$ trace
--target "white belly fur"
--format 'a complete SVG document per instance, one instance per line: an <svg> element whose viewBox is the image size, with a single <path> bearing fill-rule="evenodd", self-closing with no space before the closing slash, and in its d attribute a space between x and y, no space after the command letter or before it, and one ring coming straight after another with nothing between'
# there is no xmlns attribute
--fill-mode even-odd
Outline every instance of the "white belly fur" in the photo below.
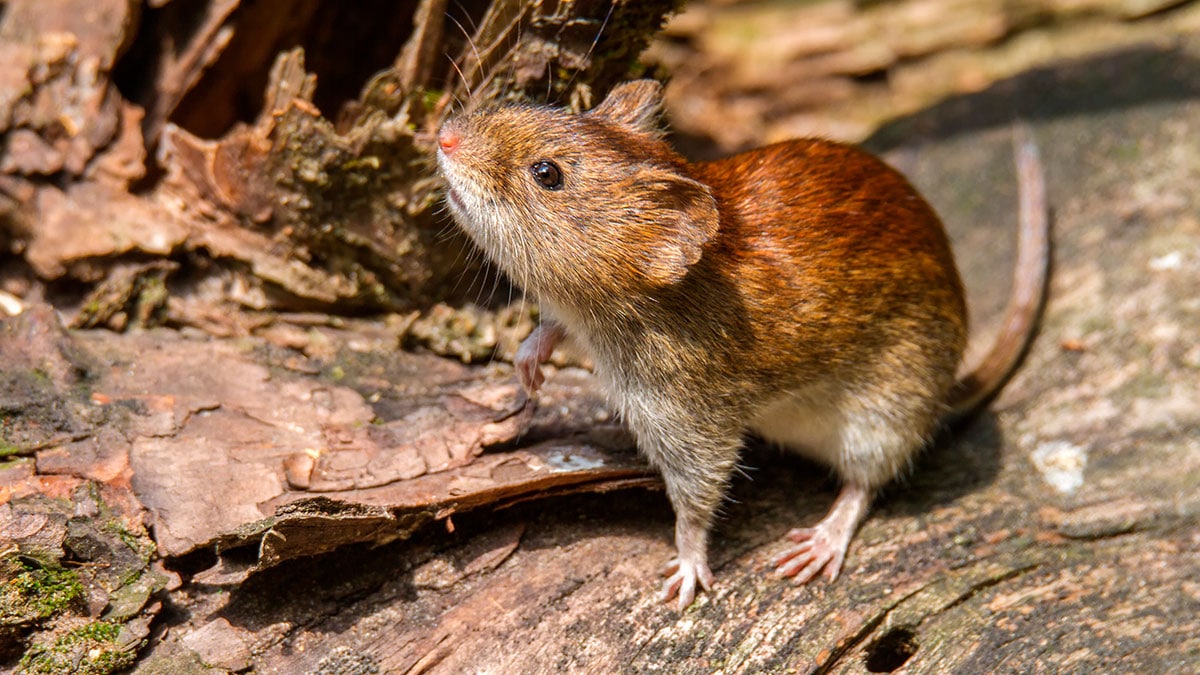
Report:
<svg viewBox="0 0 1200 675"><path fill-rule="evenodd" d="M837 469L841 458L843 414L829 397L822 402L820 397L805 392L788 392L764 406L750 422L749 429L769 442L779 444L788 450Z"/></svg>
<svg viewBox="0 0 1200 675"><path fill-rule="evenodd" d="M842 479L873 489L890 481L910 467L913 457L922 448L926 438L929 414L910 409L912 401L903 401L891 396L849 392L844 389L817 386L783 394L762 407L747 426L767 441L779 444L790 451L833 468Z"/></svg>

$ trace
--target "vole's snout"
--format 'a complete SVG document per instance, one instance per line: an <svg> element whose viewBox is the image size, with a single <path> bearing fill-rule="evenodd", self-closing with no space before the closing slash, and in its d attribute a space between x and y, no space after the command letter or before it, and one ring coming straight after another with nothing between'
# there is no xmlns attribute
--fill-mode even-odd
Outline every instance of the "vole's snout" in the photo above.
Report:
<svg viewBox="0 0 1200 675"><path fill-rule="evenodd" d="M438 144L442 153L447 156L451 155L460 145L461 138L458 132L450 128L444 128L439 132L438 139Z"/></svg>

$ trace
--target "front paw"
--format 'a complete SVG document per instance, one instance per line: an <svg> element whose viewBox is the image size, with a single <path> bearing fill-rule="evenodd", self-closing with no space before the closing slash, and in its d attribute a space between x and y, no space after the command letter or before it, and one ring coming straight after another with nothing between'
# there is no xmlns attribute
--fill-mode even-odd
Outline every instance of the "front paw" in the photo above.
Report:
<svg viewBox="0 0 1200 675"><path fill-rule="evenodd" d="M530 355L523 355L519 350L514 362L514 366L518 380L522 389L529 398L533 399L544 382L544 377L538 361Z"/></svg>
<svg viewBox="0 0 1200 675"><path fill-rule="evenodd" d="M697 582L706 591L710 591L713 583L713 575L706 562L698 562L684 561L678 558L671 561L663 570L663 575L668 577L664 583L658 596L660 602L668 602L673 598L678 597L677 608L681 613L695 600Z"/></svg>

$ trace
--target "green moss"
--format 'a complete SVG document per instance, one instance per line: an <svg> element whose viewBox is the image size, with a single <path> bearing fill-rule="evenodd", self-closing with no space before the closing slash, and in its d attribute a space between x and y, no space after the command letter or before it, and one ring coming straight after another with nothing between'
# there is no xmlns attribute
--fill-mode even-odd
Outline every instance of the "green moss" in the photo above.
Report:
<svg viewBox="0 0 1200 675"><path fill-rule="evenodd" d="M422 99L422 105L426 111L431 111L435 109L444 93L442 89L428 89L423 92Z"/></svg>
<svg viewBox="0 0 1200 675"><path fill-rule="evenodd" d="M379 157L371 155L361 157L344 162L341 167L343 171L350 172L363 170L378 171L382 164Z"/></svg>
<svg viewBox="0 0 1200 675"><path fill-rule="evenodd" d="M83 588L77 576L72 572L55 565L44 564L26 555L4 561L0 575L6 579L0 593L0 625L16 625L42 621L64 610L83 593Z"/></svg>
<svg viewBox="0 0 1200 675"><path fill-rule="evenodd" d="M153 595L161 591L167 585L167 578L163 575L152 572L146 572L131 579L118 588L109 593L109 604L101 618L112 621L124 621L134 617L145 607Z"/></svg>
<svg viewBox="0 0 1200 675"><path fill-rule="evenodd" d="M114 535L119 539L140 558L143 564L148 564L156 551L155 545L147 535L135 533L128 530L120 519L112 518L103 523L103 530ZM140 574L140 570L136 570L134 574Z"/></svg>
<svg viewBox="0 0 1200 675"><path fill-rule="evenodd" d="M132 665L136 655L135 651L123 648L119 641L122 628L120 624L104 621L98 621L77 628L58 637L53 643L46 645L35 645L27 651L18 665L18 672L36 674L77 673L83 675L104 675Z"/></svg>
<svg viewBox="0 0 1200 675"><path fill-rule="evenodd" d="M19 454L23 451L18 447L0 438L0 458L4 458Z"/></svg>
<svg viewBox="0 0 1200 675"><path fill-rule="evenodd" d="M31 463L34 458L26 457L18 457L16 458L6 460L0 459L0 471L12 469L23 463ZM0 453L0 458L4 458L4 455Z"/></svg>

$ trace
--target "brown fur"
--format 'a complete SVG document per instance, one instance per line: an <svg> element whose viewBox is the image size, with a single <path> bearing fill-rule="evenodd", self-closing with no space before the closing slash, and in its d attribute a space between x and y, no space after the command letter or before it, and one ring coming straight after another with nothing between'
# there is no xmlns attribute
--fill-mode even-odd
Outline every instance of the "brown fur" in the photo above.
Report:
<svg viewBox="0 0 1200 675"><path fill-rule="evenodd" d="M809 455L831 464L844 478L871 490L895 477L929 438L949 405L967 335L963 291L946 235L934 211L901 175L870 155L847 145L818 140L787 141L714 162L688 164L663 141L657 124L658 84L644 81L621 86L595 110L581 116L539 107L506 107L451 120L441 134L455 144L438 158L451 189L450 206L460 224L501 267L542 302L545 311L592 352L610 395L638 437L640 447L662 472L677 515L680 559L696 558L701 568L712 514L722 499L746 429L760 429L770 439L781 423L760 418L774 410L813 410L845 438ZM529 166L550 159L562 169L562 189L549 190L530 179Z"/></svg>

